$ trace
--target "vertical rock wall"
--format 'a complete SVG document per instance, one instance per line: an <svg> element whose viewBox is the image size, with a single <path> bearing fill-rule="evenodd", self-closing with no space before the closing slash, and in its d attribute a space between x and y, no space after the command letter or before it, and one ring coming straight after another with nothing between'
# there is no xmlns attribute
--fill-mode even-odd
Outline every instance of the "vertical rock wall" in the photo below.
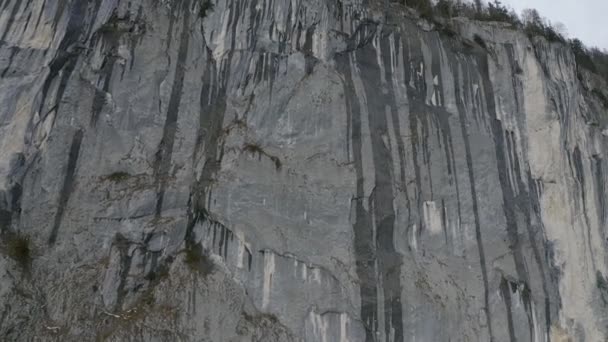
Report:
<svg viewBox="0 0 608 342"><path fill-rule="evenodd" d="M454 19L455 33L434 29L399 5L350 1L218 0L210 11L199 0L0 0L0 222L2 230L0 261L0 335L5 340L220 341L605 341L607 334L608 269L606 263L606 129L605 84L576 66L572 53L562 45L535 39L497 24ZM26 239L31 252L25 257L14 250L19 239Z"/></svg>

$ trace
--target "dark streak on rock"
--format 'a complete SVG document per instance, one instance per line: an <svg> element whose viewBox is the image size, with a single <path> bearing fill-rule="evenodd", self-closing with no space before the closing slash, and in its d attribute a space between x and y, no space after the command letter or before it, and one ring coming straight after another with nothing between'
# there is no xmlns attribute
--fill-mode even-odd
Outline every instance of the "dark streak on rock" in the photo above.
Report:
<svg viewBox="0 0 608 342"><path fill-rule="evenodd" d="M24 155L20 153L13 156L10 162L7 186L8 190L4 190L0 191L0 234L7 233L12 226L14 222L19 220L22 208L21 205L22 194L23 190L21 185L26 171Z"/></svg>
<svg viewBox="0 0 608 342"><path fill-rule="evenodd" d="M49 65L49 72L42 87L39 109L38 110L40 118L39 122L44 122L48 114L55 110L58 111L70 78L76 67L79 55L77 48L78 44L87 40L92 28L92 23L87 20L90 17L95 17L102 0L95 0L93 11L88 11L88 7L89 3L84 1L76 1L70 10L70 14L63 38L60 43L56 54ZM49 92L56 79L61 74L54 99L54 103L47 105L51 109L46 110L46 101ZM56 27L67 1L60 1L53 26ZM31 120L28 127L28 132L33 136L29 139L33 139L34 126Z"/></svg>
<svg viewBox="0 0 608 342"><path fill-rule="evenodd" d="M14 57L22 50L16 46L12 46L9 48L11 52L9 56L7 65L0 75L1 78L5 78L10 70L13 62ZM0 45L1 47L2 43L0 40ZM15 72L14 70L13 73Z"/></svg>
<svg viewBox="0 0 608 342"><path fill-rule="evenodd" d="M43 0L43 2L41 6L39 14L37 19L36 22L34 29L34 33L36 32L38 28L42 17L46 7L46 4L47 0Z"/></svg>
<svg viewBox="0 0 608 342"><path fill-rule="evenodd" d="M514 178L515 184L510 185L517 189L518 194L514 197L515 203L514 211L524 216L522 224L526 229L528 238L532 251L534 259L539 271L542 285L544 300L545 332L547 338L550 342L550 331L552 323L552 316L556 316L560 306L558 290L559 269L551 265L553 259L551 245L544 236L544 229L540 215L540 198L542 191L542 181L533 180L528 166L524 165L527 170L523 175L516 148L518 144L513 132L505 131L506 140L510 149L512 163L510 164L511 170L514 170ZM515 98L517 112L515 117L520 130L524 130L526 125L523 114L524 106L523 86L521 80L516 76L523 71L514 56L513 45L507 44L506 48L512 72L513 91ZM523 135L520 145L527 146L527 137ZM532 312L528 312L528 323L532 327ZM551 300L552 296L556 302L552 304ZM524 181L527 176L527 182Z"/></svg>
<svg viewBox="0 0 608 342"><path fill-rule="evenodd" d="M492 321L490 313L490 307L487 269L485 255L481 231L481 227L475 182L471 149L465 114L465 108L461 96L459 85L460 69L458 65L454 65L453 70L455 70L455 96L459 113L460 123L464 143L471 194L475 225L475 232L479 255L484 288L484 310L487 320L490 341L494 341L492 329Z"/></svg>
<svg viewBox="0 0 608 342"><path fill-rule="evenodd" d="M232 2L228 20L233 34L230 48L226 56L222 56L220 63L214 59L211 50L206 47L207 66L203 77L200 98L200 110L199 125L193 155L193 164L195 168L200 163L199 154L202 147L204 153L200 175L192 186L188 208L188 225L185 236L186 247L190 248L196 243L194 239L194 226L201 217L207 217L209 204L211 197L211 187L215 180L215 176L220 169L224 151L221 139L223 128L223 123L226 110L226 97L235 47L234 39L240 16L240 8ZM252 253L246 248L248 256L248 270L252 269ZM250 44L255 45L255 39L252 35ZM226 245L223 252L226 253Z"/></svg>
<svg viewBox="0 0 608 342"><path fill-rule="evenodd" d="M350 101L357 98L352 76L351 66L351 55L345 54L336 57L339 70L343 77L346 105L346 110L350 113L351 125L351 136L353 157L356 173L356 197L352 200L355 204L355 221L353 225L356 270L360 284L361 312L361 319L366 329L366 341L370 342L376 339L375 333L378 329L377 314L377 297L375 263L376 256L374 243L372 237L372 225L370 215L365 209L363 203L365 199L363 167L362 162L362 146L361 137L362 133L361 120L361 110L357 101Z"/></svg>
<svg viewBox="0 0 608 342"><path fill-rule="evenodd" d="M515 173L514 177L520 179L519 165L516 156L515 147L515 143L510 132L502 129L502 122L498 119L495 108L496 105L492 86L488 74L487 56L484 54L476 56L481 69L483 93L486 101L486 106L490 119L489 118L494 142L497 171L502 192L503 206L502 204L506 225L507 235L509 239L509 248L513 256L517 275L520 280L528 283L529 281L525 259L521 243L517 217L520 212L520 208L517 208L516 195L513 188L519 188L518 183L514 183L510 180L509 175L510 170Z"/></svg>
<svg viewBox="0 0 608 342"><path fill-rule="evenodd" d="M375 174L375 191L371 198L374 202L374 214L376 233L376 243L379 273L382 277L385 317L385 336L393 334L395 342L403 340L403 327L401 297L401 274L402 256L395 250L394 241L394 232L396 215L393 207L394 197L394 178L393 171L394 163L390 144L385 144L382 137L389 136L386 109L386 105L390 106L390 111L396 113L396 104L391 84L381 84L381 76L384 76L387 83L394 70L390 70L390 52L388 36L384 36L380 41L380 49L384 58L385 74L380 75L380 68L360 68L363 74L369 73L367 77L363 76L368 108L368 118ZM379 60L375 55L376 49L358 49L357 54L359 60Z"/></svg>
<svg viewBox="0 0 608 342"><path fill-rule="evenodd" d="M499 180L501 185L503 201L503 211L505 216L507 233L510 241L509 246L514 258L515 266L519 279L525 282L529 282L529 276L526 270L526 266L522 248L522 244L519 238L519 230L517 220L517 215L520 211L516 207L516 196L513 191L512 187L517 185L512 184L508 176L508 170L514 170L517 174L519 168L514 166L509 163L510 160L509 155L514 155L510 152L514 145L511 142L509 131L503 131L501 122L496 117L492 117L492 125ZM507 151L505 154L505 139Z"/></svg>
<svg viewBox="0 0 608 342"><path fill-rule="evenodd" d="M132 256L129 252L130 243L128 239L123 236L123 235L119 233L114 237L113 247L117 248L119 252L120 258L119 280L119 284L117 288L117 297L115 306L114 310L119 311L122 307L123 302L126 295L125 287L131 266L132 262Z"/></svg>
<svg viewBox="0 0 608 342"><path fill-rule="evenodd" d="M503 277L501 280L500 287L501 295L505 306L507 317L509 336L511 342L517 342L514 329L513 317L511 303L511 294L509 281Z"/></svg>
<svg viewBox="0 0 608 342"><path fill-rule="evenodd" d="M61 224L67 203L73 190L74 181L77 163L83 137L83 131L79 129L74 134L71 145L68 158L67 169L65 175L62 189L60 194L57 211L55 217L51 233L48 240L49 245L53 245L56 240L59 228Z"/></svg>
<svg viewBox="0 0 608 342"><path fill-rule="evenodd" d="M93 128L96 124L99 116L105 104L106 96L109 93L111 82L115 61L115 57L107 57L102 68L102 90L95 88L95 91L91 111L91 115L90 124Z"/></svg>
<svg viewBox="0 0 608 342"><path fill-rule="evenodd" d="M422 56L420 44L416 37L410 41L404 43L404 50L403 61L405 68L406 82L408 86L407 91L410 112L409 115L409 124L411 140L412 157L415 179L415 193L414 191L416 209L414 212L410 207L410 212L422 213L423 193L422 175L419 162L421 149L420 145L425 146L427 143L428 126L427 121L426 108L424 102L426 91L426 83L423 77L414 68L410 68L410 65L415 66L421 65L425 68L424 60ZM422 216L418 214L418 217L410 220L415 220L420 228L417 232L422 233ZM422 129L423 136L421 140L419 132ZM415 222L408 222L409 226ZM408 236L409 232L410 227L408 227Z"/></svg>
<svg viewBox="0 0 608 342"><path fill-rule="evenodd" d="M544 237L544 228L540 219L540 205L541 183L533 181L530 171L528 171L528 184L533 185L529 195L532 209L532 213L526 218L528 234L531 244L535 260L539 268L544 296L544 308L546 336L549 336L547 341L551 342L550 333L552 322L552 317L556 317L561 306L561 301L559 295L559 289L558 287L560 275L560 271L559 267L553 265L554 255L553 244ZM536 221L541 222L536 228L532 226L532 215L536 216ZM555 302L552 304L552 297ZM541 254L541 248L543 249Z"/></svg>
<svg viewBox="0 0 608 342"><path fill-rule="evenodd" d="M5 43L7 37L11 30L12 26L21 6L24 2L22 1L15 1L11 12L8 17L6 27L4 31L0 37L0 46ZM10 1L9 1L4 5L7 6Z"/></svg>
<svg viewBox="0 0 608 342"><path fill-rule="evenodd" d="M449 243L447 227L447 216L445 203L445 199L441 198L441 222L444 234L445 243L448 248L450 247Z"/></svg>
<svg viewBox="0 0 608 342"><path fill-rule="evenodd" d="M483 91L485 95L487 110L490 117L495 146L499 179L503 194L503 207L507 224L507 230L518 276L524 284L530 284L530 280L523 254L518 225L518 215L523 215L522 225L526 227L533 254L540 273L545 303L546 334L550 337L551 319L551 310L549 286L547 282L547 275L550 261L547 257L544 263L536 240L542 240L543 225L535 227L533 222L542 222L539 218L533 220L531 209L539 207L535 191L532 197L524 182L520 164L517 156L515 139L513 133L502 129L502 124L497 116L493 88L489 76L489 68L487 55L478 55L477 60L481 70ZM526 285L525 290L524 306L527 316L531 339L534 335L533 324L533 317L530 288ZM516 184L511 184L507 173L509 168L513 171ZM528 185L534 183L528 173ZM508 165L509 156L512 156L513 163ZM513 192L513 187L518 188L519 194ZM505 152L505 146L509 150ZM536 216L540 215L535 211Z"/></svg>
<svg viewBox="0 0 608 342"><path fill-rule="evenodd" d="M604 179L603 174L603 159L598 156L594 154L593 159L595 178L595 186L597 197L597 210L598 220L600 223L599 228L600 232L600 236L605 240L604 232L602 227L605 227L606 219L606 205L605 201L606 191Z"/></svg>
<svg viewBox="0 0 608 342"><path fill-rule="evenodd" d="M587 228L587 243L593 267L594 270L598 270L596 264L591 241L591 224L588 213L586 201L587 201L586 189L583 162L581 152L577 145L572 152L572 156L574 167L574 175L581 193L582 210L585 221Z"/></svg>
<svg viewBox="0 0 608 342"><path fill-rule="evenodd" d="M218 245L219 253L217 253L221 256L224 245L225 237L225 232L226 230L221 227L220 228L220 236ZM214 228L215 230L215 225Z"/></svg>
<svg viewBox="0 0 608 342"><path fill-rule="evenodd" d="M124 18L119 18L115 12L106 23L94 33L91 45L95 45L100 42L102 51L104 58L100 72L101 76L98 79L92 104L91 113L90 125L94 127L105 104L106 96L110 91L110 89L113 73L117 59L119 45L121 36L128 31L124 28L120 26L130 20L129 15ZM97 88L101 82L101 89ZM136 38L130 38L133 40Z"/></svg>
<svg viewBox="0 0 608 342"><path fill-rule="evenodd" d="M182 27L173 83L168 105L167 114L163 130L163 135L159 145L154 164L154 174L156 179L157 195L157 200L155 214L158 218L161 216L165 190L171 166L171 161L174 145L177 128L177 123L184 82L186 67L186 61L188 54L190 34L190 0L182 1ZM173 39L169 36L169 40Z"/></svg>
<svg viewBox="0 0 608 342"><path fill-rule="evenodd" d="M402 137L398 109L395 100L395 90L391 81L389 84L387 97L392 100L389 103L394 136L397 144L397 149L399 160L399 168L400 172L399 177L399 181L406 199L406 204L408 212L408 225L410 225L409 218L411 218L410 207L410 200L408 192L408 188L406 179L405 150L405 146ZM385 79L389 80L395 71L387 68L385 70ZM385 53L384 56L385 60L384 61L385 65L391 65L391 57L389 53ZM401 41L401 37L395 32L395 41ZM398 58L395 54L394 59Z"/></svg>

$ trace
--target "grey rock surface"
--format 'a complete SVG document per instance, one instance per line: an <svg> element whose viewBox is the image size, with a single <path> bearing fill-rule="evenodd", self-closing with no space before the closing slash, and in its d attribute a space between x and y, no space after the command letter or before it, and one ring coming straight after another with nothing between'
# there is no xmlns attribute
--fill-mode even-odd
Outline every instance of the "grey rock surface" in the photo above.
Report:
<svg viewBox="0 0 608 342"><path fill-rule="evenodd" d="M438 30L397 4L351 0L220 0L202 17L202 0L0 0L0 273L0 336L3 341L304 341L316 342L403 341L607 341L608 333L607 202L608 112L601 100L608 88L597 76L578 69L569 48L497 24L455 19L456 36Z"/></svg>

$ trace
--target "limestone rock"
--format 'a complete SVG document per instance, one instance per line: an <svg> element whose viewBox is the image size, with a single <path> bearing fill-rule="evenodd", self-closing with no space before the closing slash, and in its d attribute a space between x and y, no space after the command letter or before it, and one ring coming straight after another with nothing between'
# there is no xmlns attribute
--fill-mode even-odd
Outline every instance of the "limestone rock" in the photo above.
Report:
<svg viewBox="0 0 608 342"><path fill-rule="evenodd" d="M7 341L323 341L606 341L608 293L606 173L608 113L568 48L500 25L456 19L456 36L443 33L398 5L379 2L320 0L216 0L212 10L199 0L0 0L0 224L2 231L0 262L0 336ZM27 251L9 253L14 237L27 237ZM27 252L28 263L17 260Z"/></svg>

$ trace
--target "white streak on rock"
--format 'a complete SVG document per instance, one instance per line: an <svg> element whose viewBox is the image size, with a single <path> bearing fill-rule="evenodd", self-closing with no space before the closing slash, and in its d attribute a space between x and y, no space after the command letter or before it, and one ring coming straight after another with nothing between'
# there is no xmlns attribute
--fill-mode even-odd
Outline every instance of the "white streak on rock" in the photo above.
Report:
<svg viewBox="0 0 608 342"><path fill-rule="evenodd" d="M265 309L269 306L271 291L272 285L272 281L275 270L275 257L273 253L268 252L264 254L264 274L263 291L262 308Z"/></svg>
<svg viewBox="0 0 608 342"><path fill-rule="evenodd" d="M425 227L431 234L438 234L442 232L442 223L441 214L434 201L424 201L423 213L424 217Z"/></svg>

